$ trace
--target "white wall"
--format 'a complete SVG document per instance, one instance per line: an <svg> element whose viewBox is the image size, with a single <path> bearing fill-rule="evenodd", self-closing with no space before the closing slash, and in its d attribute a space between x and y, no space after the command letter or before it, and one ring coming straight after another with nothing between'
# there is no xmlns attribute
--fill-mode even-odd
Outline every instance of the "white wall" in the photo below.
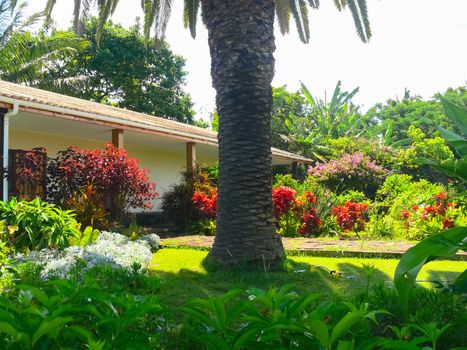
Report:
<svg viewBox="0 0 467 350"><path fill-rule="evenodd" d="M186 164L185 151L182 152L174 150L160 149L155 149L140 147L135 147L125 143L125 146L130 156L138 159L140 163L140 168L150 169L150 180L156 183L156 190L160 195L159 199L154 201L152 210L160 210L161 195L173 184L179 182L180 178L180 172L185 170ZM90 149L102 147L105 142L97 140L92 140L68 137L52 134L39 133L21 130L10 129L10 143L9 148L27 150L38 147L45 147L49 157L54 157L58 151L64 150L71 146L75 146L86 149ZM215 163L218 159L206 156L198 152L198 163L203 164L210 165ZM180 147L184 150L186 148Z"/></svg>

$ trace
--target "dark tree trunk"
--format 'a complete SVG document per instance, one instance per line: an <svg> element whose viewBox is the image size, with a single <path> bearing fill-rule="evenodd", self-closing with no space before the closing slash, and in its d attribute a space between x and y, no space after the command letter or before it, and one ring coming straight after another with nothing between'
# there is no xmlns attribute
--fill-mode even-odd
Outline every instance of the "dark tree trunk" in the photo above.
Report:
<svg viewBox="0 0 467 350"><path fill-rule="evenodd" d="M219 190L216 238L209 258L222 264L230 265L256 261L265 264L283 259L284 251L280 237L275 233L271 193L271 141L270 118L272 107L271 81L274 75L274 0L202 0L202 15L209 34L209 43L212 63L211 72L214 87L217 93L216 101L219 118Z"/></svg>

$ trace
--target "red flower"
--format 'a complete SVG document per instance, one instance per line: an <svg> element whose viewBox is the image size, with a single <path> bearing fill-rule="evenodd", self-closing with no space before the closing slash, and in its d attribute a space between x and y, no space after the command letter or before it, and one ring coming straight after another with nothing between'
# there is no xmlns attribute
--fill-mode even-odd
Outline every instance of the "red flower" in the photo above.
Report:
<svg viewBox="0 0 467 350"><path fill-rule="evenodd" d="M366 215L368 211L368 204L362 203L347 202L344 206L336 206L331 209L331 214L336 217L336 221L339 226L346 231L352 230L356 232L363 230L367 219Z"/></svg>
<svg viewBox="0 0 467 350"><path fill-rule="evenodd" d="M316 210L313 208L311 208L310 211L306 212L302 215L301 220L302 223L299 229L299 233L304 236L307 236L313 233L317 233L318 229L322 226L322 222L318 217Z"/></svg>
<svg viewBox="0 0 467 350"><path fill-rule="evenodd" d="M274 213L276 220L283 214L287 212L295 203L295 199L296 191L289 187L284 186L280 186L272 189L272 195L274 207Z"/></svg>
<svg viewBox="0 0 467 350"><path fill-rule="evenodd" d="M443 228L444 229L446 229L454 227L454 222L453 220L449 218L444 218L446 219L442 222Z"/></svg>
<svg viewBox="0 0 467 350"><path fill-rule="evenodd" d="M409 218L411 216L411 212L407 210L403 210L401 213L401 217L405 219Z"/></svg>

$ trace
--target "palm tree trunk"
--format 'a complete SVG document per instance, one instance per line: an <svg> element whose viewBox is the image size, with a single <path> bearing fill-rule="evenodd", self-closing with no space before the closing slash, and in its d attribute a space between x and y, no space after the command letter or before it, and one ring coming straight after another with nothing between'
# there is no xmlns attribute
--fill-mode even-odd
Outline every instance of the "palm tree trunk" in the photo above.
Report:
<svg viewBox="0 0 467 350"><path fill-rule="evenodd" d="M216 101L219 118L219 190L216 238L209 258L225 265L241 264L255 261L266 264L283 259L284 251L280 237L276 233L274 225L271 192L271 141L270 118L272 107L271 81L274 75L274 0L202 0L202 17L208 29L211 58L211 73L214 87L217 92Z"/></svg>

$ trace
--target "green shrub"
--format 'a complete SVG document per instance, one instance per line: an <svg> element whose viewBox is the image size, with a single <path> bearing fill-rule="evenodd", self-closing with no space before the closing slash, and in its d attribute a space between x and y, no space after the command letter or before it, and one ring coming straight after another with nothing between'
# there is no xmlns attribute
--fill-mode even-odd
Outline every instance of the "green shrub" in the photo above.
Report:
<svg viewBox="0 0 467 350"><path fill-rule="evenodd" d="M99 287L95 280L87 279L84 284L63 280L55 280L46 284L41 288L29 286L20 286L16 294L9 298L0 296L0 312L1 318L0 335L0 349L103 349L152 349L157 348L158 340L158 325L155 318L163 311L155 296L136 296L128 293L108 293ZM148 319L152 322L143 322Z"/></svg>
<svg viewBox="0 0 467 350"><path fill-rule="evenodd" d="M14 198L7 202L0 202L0 220L4 222L4 231L0 232L1 240L6 242L17 251L23 251L39 250L51 246L59 248L64 248L70 245L70 238L80 236L80 226L75 219L73 212L69 210L63 210L56 206L43 201L39 199L35 199L31 201L18 201Z"/></svg>
<svg viewBox="0 0 467 350"><path fill-rule="evenodd" d="M13 286L13 275L11 272L11 267L10 263L9 255L12 251L6 244L5 242L0 242L0 295Z"/></svg>
<svg viewBox="0 0 467 350"><path fill-rule="evenodd" d="M163 194L162 201L162 209L165 215L175 226L179 230L188 230L190 226L202 219L202 215L193 202L193 196L196 191L203 193L209 193L214 187L211 179L211 175L200 168L197 168L193 173L185 172L181 173L182 180L177 184L172 185L170 189Z"/></svg>

